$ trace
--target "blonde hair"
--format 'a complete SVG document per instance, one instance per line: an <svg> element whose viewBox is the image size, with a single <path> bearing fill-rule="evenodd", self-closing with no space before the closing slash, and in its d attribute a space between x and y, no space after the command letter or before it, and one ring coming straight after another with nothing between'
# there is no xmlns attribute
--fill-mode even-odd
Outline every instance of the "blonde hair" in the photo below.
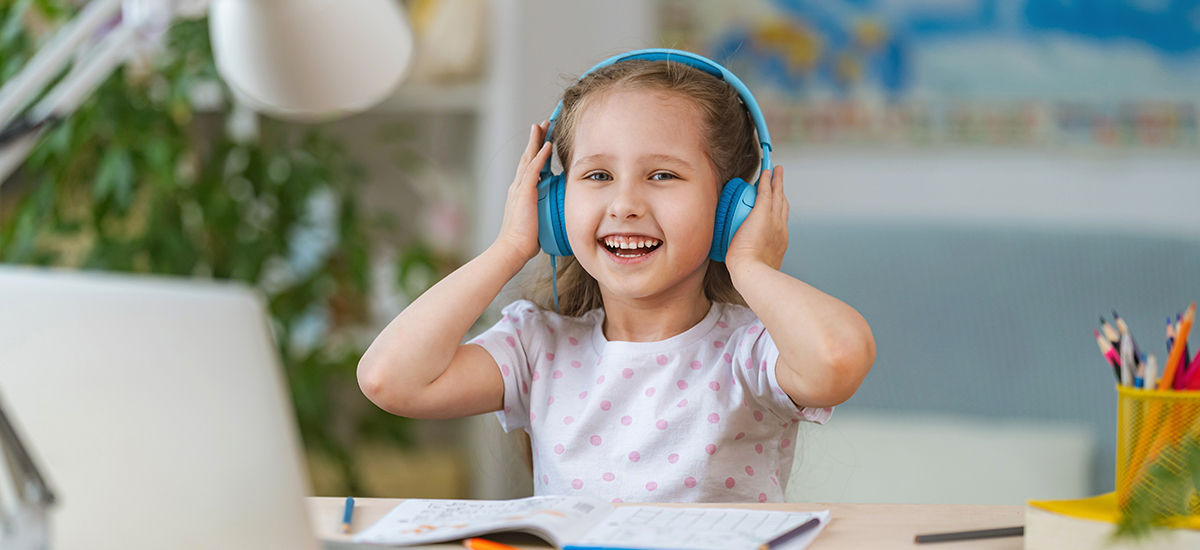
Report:
<svg viewBox="0 0 1200 550"><path fill-rule="evenodd" d="M570 166L575 131L582 114L594 101L605 93L620 89L660 91L677 94L694 105L699 111L707 156L721 184L737 176L752 181L760 160L761 151L755 135L754 125L737 91L721 79L683 63L668 61L627 60L598 69L564 90L562 105L552 136L553 145L562 166ZM578 316L603 305L598 282L572 257L560 257L556 262L561 313L568 316ZM725 263L710 260L703 283L704 295L711 301L745 304L744 300L734 287ZM544 309L554 309L554 300L551 277L543 267L529 289L529 299ZM540 261L547 265L550 259L544 253Z"/></svg>

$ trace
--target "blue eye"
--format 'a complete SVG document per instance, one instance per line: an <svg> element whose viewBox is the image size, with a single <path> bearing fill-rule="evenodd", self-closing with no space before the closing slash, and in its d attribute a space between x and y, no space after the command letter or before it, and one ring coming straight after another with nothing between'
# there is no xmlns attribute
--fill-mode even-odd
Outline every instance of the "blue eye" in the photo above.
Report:
<svg viewBox="0 0 1200 550"><path fill-rule="evenodd" d="M675 175L667 172L657 172L659 173L652 174L651 177L652 180L661 181L672 179L677 179Z"/></svg>
<svg viewBox="0 0 1200 550"><path fill-rule="evenodd" d="M612 177L608 174L603 172L594 172L584 176L584 180L585 179L596 181L610 181Z"/></svg>

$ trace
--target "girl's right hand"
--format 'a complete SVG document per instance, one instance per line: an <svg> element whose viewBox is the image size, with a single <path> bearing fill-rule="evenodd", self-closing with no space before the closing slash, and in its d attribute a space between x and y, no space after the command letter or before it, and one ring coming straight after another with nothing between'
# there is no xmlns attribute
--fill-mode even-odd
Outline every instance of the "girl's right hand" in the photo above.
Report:
<svg viewBox="0 0 1200 550"><path fill-rule="evenodd" d="M505 246L517 253L526 261L534 257L540 249L538 237L537 188L540 172L552 150L552 143L544 141L549 122L531 126L529 141L518 165L515 177L508 191L502 224L496 243Z"/></svg>

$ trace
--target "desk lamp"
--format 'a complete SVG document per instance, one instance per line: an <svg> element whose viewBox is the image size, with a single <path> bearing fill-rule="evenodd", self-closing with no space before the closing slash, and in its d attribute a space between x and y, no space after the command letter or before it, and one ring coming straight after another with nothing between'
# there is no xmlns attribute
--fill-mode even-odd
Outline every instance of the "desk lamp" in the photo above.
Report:
<svg viewBox="0 0 1200 550"><path fill-rule="evenodd" d="M0 88L0 185L24 159L45 127L71 114L130 54L155 45L175 18L196 18L208 12L213 51L218 71L238 99L266 115L305 121L330 119L367 109L385 98L401 81L411 61L413 47L412 32L399 0L93 0L55 34L18 74ZM69 72L36 103L28 106L69 64Z"/></svg>

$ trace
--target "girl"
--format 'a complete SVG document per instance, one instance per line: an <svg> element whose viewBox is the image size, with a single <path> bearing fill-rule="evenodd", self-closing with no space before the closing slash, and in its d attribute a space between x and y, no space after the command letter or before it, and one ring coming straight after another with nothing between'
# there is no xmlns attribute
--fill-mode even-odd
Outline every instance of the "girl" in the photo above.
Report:
<svg viewBox="0 0 1200 550"><path fill-rule="evenodd" d="M875 359L874 341L867 323L852 307L778 270L787 247L787 206L780 167L761 171L754 208L729 244L724 263L708 259L721 184L735 177L752 178L760 160L754 125L734 86L707 72L677 61L634 59L596 68L565 91L551 141L543 143L549 123L534 125L509 192L500 234L487 250L425 292L382 331L361 360L357 374L364 394L380 407L398 415L421 418L449 418L496 411L504 430L524 429L532 439L535 494L588 494L618 501L782 501L794 454L793 444L799 421L826 422L833 406L851 397ZM549 307L555 297L543 292L536 302L520 300L503 309L503 320L468 344L459 343L501 289L538 251L537 181L552 150L556 149L565 174L564 225L572 255L559 264L561 314Z"/></svg>

